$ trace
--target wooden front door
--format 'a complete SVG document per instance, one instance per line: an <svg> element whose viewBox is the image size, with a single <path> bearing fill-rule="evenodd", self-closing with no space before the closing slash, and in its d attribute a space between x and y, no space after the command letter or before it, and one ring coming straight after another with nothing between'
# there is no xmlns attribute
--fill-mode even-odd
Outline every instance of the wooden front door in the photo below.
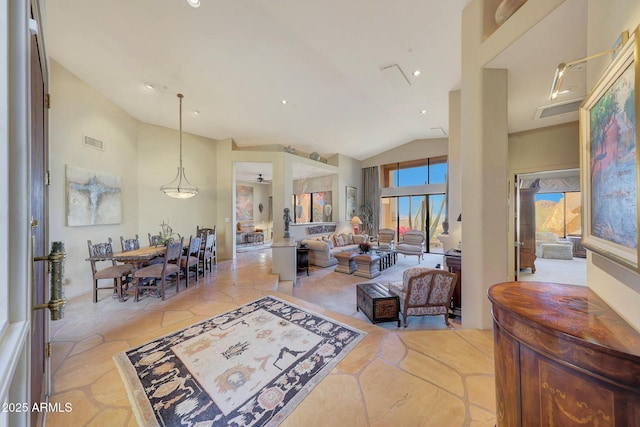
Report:
<svg viewBox="0 0 640 427"><path fill-rule="evenodd" d="M48 153L47 130L47 105L46 101L47 85L46 63L44 59L44 51L41 46L42 42L38 35L31 35L31 150L30 181L31 197L30 201L31 217L31 231L34 256L43 256L49 253L47 226L48 222L47 181ZM49 314L48 310L37 310L32 313L31 338L31 405L45 401L48 393L48 364L46 347L48 338L47 325ZM46 262L35 262L33 268L33 283L32 306L46 303L48 296L48 278ZM31 415L31 426L42 425L43 420L38 418L39 413L35 410ZM37 10L32 10L32 18L40 22Z"/></svg>

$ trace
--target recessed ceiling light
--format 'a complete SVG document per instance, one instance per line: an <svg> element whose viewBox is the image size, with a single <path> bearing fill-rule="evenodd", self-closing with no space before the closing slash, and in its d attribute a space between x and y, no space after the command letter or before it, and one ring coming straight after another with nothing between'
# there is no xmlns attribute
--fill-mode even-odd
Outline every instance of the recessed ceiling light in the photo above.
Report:
<svg viewBox="0 0 640 427"><path fill-rule="evenodd" d="M144 83L144 85L147 89L152 90L156 89L155 88L153 84L149 83Z"/></svg>
<svg viewBox="0 0 640 427"><path fill-rule="evenodd" d="M287 100L286 99L282 99L281 102L283 105L287 103Z"/></svg>
<svg viewBox="0 0 640 427"><path fill-rule="evenodd" d="M199 115L200 113L200 112L196 110L194 111L193 112L194 115Z"/></svg>
<svg viewBox="0 0 640 427"><path fill-rule="evenodd" d="M414 74L412 75L416 77L418 76L422 73L421 72L420 70L416 70L411 74Z"/></svg>
<svg viewBox="0 0 640 427"><path fill-rule="evenodd" d="M419 112L423 115L427 114L427 110L422 110Z"/></svg>
<svg viewBox="0 0 640 427"><path fill-rule="evenodd" d="M200 6L200 0L187 0L187 3L191 6L195 8L201 7Z"/></svg>

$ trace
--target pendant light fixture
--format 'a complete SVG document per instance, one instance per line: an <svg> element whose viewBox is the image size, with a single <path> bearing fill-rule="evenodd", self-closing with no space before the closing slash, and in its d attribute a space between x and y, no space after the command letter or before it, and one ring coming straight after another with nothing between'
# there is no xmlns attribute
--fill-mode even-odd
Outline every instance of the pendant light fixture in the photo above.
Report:
<svg viewBox="0 0 640 427"><path fill-rule="evenodd" d="M185 173L182 161L182 104L183 94L177 94L179 101L179 131L180 153L178 173L175 179L170 183L161 187L161 190L170 197L182 199L190 198L198 194L198 188L192 185L188 180Z"/></svg>

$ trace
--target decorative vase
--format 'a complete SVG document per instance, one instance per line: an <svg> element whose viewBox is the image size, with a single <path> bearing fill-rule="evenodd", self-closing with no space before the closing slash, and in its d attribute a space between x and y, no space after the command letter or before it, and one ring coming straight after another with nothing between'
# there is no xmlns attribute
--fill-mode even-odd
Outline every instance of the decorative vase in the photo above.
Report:
<svg viewBox="0 0 640 427"><path fill-rule="evenodd" d="M513 15L527 0L503 0L498 6L495 13L495 20L498 25L501 25Z"/></svg>

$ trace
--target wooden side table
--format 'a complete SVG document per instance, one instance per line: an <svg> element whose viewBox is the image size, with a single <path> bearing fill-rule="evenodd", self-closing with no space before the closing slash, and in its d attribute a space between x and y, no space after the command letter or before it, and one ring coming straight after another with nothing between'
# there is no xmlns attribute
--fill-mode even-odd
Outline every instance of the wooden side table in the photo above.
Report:
<svg viewBox="0 0 640 427"><path fill-rule="evenodd" d="M372 323L392 321L397 321L400 328L400 318L399 313L400 309L399 296L390 293L387 288L378 283L362 283L357 285L357 311L362 310Z"/></svg>
<svg viewBox="0 0 640 427"><path fill-rule="evenodd" d="M309 253L310 249L308 248L297 247L296 254L297 252L297 271L302 271L306 270L307 276L309 276Z"/></svg>

